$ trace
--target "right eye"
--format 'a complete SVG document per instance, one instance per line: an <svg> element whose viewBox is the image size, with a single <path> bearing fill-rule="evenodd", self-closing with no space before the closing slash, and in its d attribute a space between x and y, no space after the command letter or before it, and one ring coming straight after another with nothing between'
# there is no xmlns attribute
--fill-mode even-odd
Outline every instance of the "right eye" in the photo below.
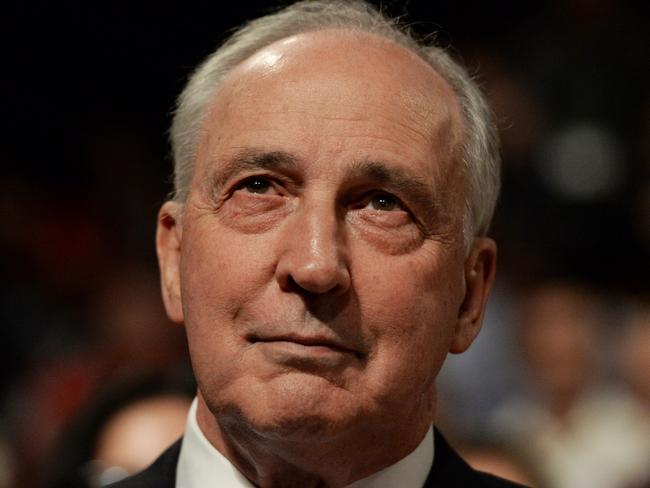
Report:
<svg viewBox="0 0 650 488"><path fill-rule="evenodd" d="M248 178L238 185L237 190L243 190L250 193L262 194L266 194L273 189L273 185L270 179L262 176L254 176Z"/></svg>

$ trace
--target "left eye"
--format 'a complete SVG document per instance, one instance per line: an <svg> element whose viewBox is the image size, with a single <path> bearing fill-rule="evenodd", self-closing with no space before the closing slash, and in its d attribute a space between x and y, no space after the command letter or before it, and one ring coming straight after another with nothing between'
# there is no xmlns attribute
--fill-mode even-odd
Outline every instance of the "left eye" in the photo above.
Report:
<svg viewBox="0 0 650 488"><path fill-rule="evenodd" d="M239 185L237 189L242 189L250 193L254 193L261 194L267 193L272 187L272 183L269 179L264 177L257 176L248 178Z"/></svg>
<svg viewBox="0 0 650 488"><path fill-rule="evenodd" d="M401 204L396 198L391 195L387 194L376 194L369 199L368 204L372 209L376 210L387 211L391 211L397 209L401 209Z"/></svg>

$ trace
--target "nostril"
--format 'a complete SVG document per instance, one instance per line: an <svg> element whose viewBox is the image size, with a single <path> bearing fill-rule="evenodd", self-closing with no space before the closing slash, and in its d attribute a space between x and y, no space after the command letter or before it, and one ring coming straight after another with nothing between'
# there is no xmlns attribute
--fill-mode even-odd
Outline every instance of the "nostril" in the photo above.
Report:
<svg viewBox="0 0 650 488"><path fill-rule="evenodd" d="M347 289L349 285L349 279L347 270L342 267L307 266L295 267L287 272L279 274L278 279L281 288L285 291L290 292L294 292L307 295L319 295L324 294L339 293Z"/></svg>
<svg viewBox="0 0 650 488"><path fill-rule="evenodd" d="M285 291L295 292L299 292L303 289L299 286L291 275L289 275L284 282L285 283L281 283L281 288Z"/></svg>
<svg viewBox="0 0 650 488"><path fill-rule="evenodd" d="M306 267L295 272L297 273L292 274L292 278L296 285L309 292L318 294L329 292L337 286L337 274L335 270L322 267Z"/></svg>

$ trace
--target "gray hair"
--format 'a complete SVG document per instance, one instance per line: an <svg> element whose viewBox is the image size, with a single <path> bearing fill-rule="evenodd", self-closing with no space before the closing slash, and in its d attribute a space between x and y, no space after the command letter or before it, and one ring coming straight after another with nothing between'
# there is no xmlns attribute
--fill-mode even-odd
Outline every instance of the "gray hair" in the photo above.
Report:
<svg viewBox="0 0 650 488"><path fill-rule="evenodd" d="M217 91L232 70L255 53L277 41L302 33L335 28L367 33L384 38L415 53L430 65L454 90L462 110L464 131L461 151L467 186L463 229L466 250L476 235L485 235L489 228L498 195L500 183L499 171L500 163L497 134L491 111L479 88L463 67L453 60L443 48L418 41L407 28L394 19L388 18L374 7L360 0L304 0L296 3L274 13L249 22L237 31L196 69L179 97L170 132L174 163L174 200L184 203L189 191L201 127L208 108Z"/></svg>

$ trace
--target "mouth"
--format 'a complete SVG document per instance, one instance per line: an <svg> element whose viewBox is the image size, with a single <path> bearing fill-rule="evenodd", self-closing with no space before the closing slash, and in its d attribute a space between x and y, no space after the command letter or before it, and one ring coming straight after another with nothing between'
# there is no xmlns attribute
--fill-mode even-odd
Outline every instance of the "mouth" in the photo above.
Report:
<svg viewBox="0 0 650 488"><path fill-rule="evenodd" d="M320 338L285 336L276 336L278 337L262 338L253 337L248 340L252 343L260 342L265 343L282 342L295 343L295 344L307 347L322 347L331 349L336 351L349 353L353 351L331 340Z"/></svg>
<svg viewBox="0 0 650 488"><path fill-rule="evenodd" d="M330 356L336 356L351 355L359 359L361 354L357 351L346 346L340 342L331 338L316 336L308 336L290 335L259 336L255 335L246 336L246 340L253 345L258 345L278 351L282 351L287 354L301 356L306 358L310 357L319 358Z"/></svg>

